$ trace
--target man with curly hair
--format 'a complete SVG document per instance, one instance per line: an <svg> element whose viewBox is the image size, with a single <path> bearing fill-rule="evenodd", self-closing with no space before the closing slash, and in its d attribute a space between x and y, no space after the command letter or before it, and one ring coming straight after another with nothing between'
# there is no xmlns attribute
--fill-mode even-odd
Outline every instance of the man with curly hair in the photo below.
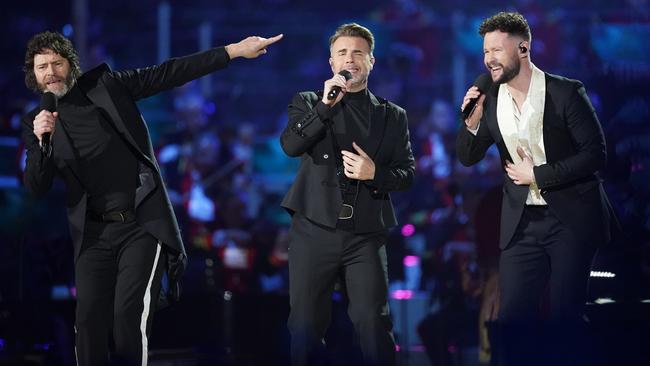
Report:
<svg viewBox="0 0 650 366"><path fill-rule="evenodd" d="M537 362L551 365L580 364L580 351L571 348L578 345L591 262L596 248L610 240L610 222L614 222L614 215L597 173L606 163L606 149L603 131L582 82L543 72L531 62L531 30L522 14L501 12L487 19L480 25L479 33L483 38L484 62L494 84L491 90L481 94L475 85L466 92L461 109L474 99L479 98L474 111L467 118L457 137L456 149L459 160L467 166L478 163L492 144L496 144L504 167L504 179L500 234L500 305L498 320L502 327L501 349L505 352L499 356L504 364L527 365ZM539 310L547 288L549 296L549 310L545 315ZM548 355L551 359L543 360L536 355Z"/></svg>
<svg viewBox="0 0 650 366"><path fill-rule="evenodd" d="M24 180L28 190L38 195L49 191L55 175L59 175L65 183L69 225L74 248L77 301L75 327L77 364L82 365L146 365L152 315L160 293L163 272L167 271L172 297L178 296L177 284L186 264L186 256L179 230L155 157L147 128L135 101L180 85L227 66L230 60L239 57L254 58L266 53L266 47L279 40L282 35L269 38L249 37L237 43L182 57L170 59L159 65L135 70L113 71L105 63L82 75L77 54L71 42L59 33L43 32L34 36L28 43L24 66L26 85L38 93L52 92L58 100L56 111L34 109L22 119L22 137L27 149L27 157ZM45 133L51 135L51 148L45 149L43 142ZM112 334L114 352L108 352Z"/></svg>

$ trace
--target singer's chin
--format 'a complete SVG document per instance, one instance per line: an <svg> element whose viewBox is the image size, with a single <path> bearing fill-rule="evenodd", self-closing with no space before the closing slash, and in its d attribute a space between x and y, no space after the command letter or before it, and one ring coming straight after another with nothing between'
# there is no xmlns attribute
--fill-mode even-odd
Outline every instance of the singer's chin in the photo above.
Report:
<svg viewBox="0 0 650 366"><path fill-rule="evenodd" d="M48 86L41 87L42 94L43 93L50 92L54 94L57 98L61 98L67 94L71 89L74 85L74 81L73 79L69 79L64 82L52 87Z"/></svg>

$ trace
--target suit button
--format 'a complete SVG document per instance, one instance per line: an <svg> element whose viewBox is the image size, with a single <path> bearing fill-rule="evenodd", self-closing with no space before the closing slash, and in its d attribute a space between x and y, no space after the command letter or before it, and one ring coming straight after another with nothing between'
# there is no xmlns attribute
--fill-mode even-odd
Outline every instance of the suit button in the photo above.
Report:
<svg viewBox="0 0 650 366"><path fill-rule="evenodd" d="M297 126L299 128L301 128L302 124L300 123L298 123Z"/></svg>
<svg viewBox="0 0 650 366"><path fill-rule="evenodd" d="M323 157L324 159L328 159L329 157L329 155L328 154L324 154Z"/></svg>

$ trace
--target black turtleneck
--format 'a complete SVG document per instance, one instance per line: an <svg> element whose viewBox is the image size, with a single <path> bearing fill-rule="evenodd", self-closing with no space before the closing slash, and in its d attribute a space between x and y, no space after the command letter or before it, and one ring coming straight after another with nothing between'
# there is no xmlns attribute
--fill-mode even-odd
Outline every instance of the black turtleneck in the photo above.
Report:
<svg viewBox="0 0 650 366"><path fill-rule="evenodd" d="M345 94L341 101L341 107L344 117L344 124L334 123L334 129L336 137L341 149L356 153L356 151L352 146L353 141L359 145L363 146L362 142L368 137L370 124L370 98L367 88L357 92L349 92Z"/></svg>
<svg viewBox="0 0 650 366"><path fill-rule="evenodd" d="M59 102L58 109L60 122L71 143L74 154L81 171L79 178L88 195L88 209L97 214L133 209L137 179L137 160L127 144L101 112L86 96L78 87L74 86Z"/></svg>
<svg viewBox="0 0 650 366"><path fill-rule="evenodd" d="M357 92L349 92L345 94L341 101L341 107L344 118L342 122L340 121L335 122L333 127L336 140L341 150L346 150L356 154L359 153L352 147L352 142L356 142L359 146L363 147L365 141L369 135L369 130L371 121L370 110L370 99L368 89ZM344 178L350 183L342 189L342 194L343 202L354 206L359 186L359 180ZM352 220L339 220L337 223L337 228L348 231L354 231L354 219ZM355 211L354 215L360 214Z"/></svg>

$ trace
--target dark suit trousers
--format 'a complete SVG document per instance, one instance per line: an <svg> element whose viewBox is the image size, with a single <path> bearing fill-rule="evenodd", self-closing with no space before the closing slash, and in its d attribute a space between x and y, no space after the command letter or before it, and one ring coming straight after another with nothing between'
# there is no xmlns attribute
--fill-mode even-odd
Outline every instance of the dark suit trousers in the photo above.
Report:
<svg viewBox="0 0 650 366"><path fill-rule="evenodd" d="M501 324L502 336L499 342L503 352L498 358L508 365L528 365L533 363L560 365L579 364L581 342L584 338L584 325L581 319L583 314L591 263L595 250L594 246L578 239L571 230L561 223L549 208L544 207L526 206L520 222L509 246L500 253L500 299L499 322ZM546 291L549 295L548 312L547 316L542 316L542 305Z"/></svg>
<svg viewBox="0 0 650 366"><path fill-rule="evenodd" d="M76 353L78 365L91 366L112 364L117 365L146 365L147 360L148 340L155 307L159 295L161 278L166 263L164 250L158 240L146 232L136 223L100 223L87 220L82 250L75 267L77 298L75 329L76 333ZM114 341L114 352L109 356L109 346Z"/></svg>
<svg viewBox="0 0 650 366"><path fill-rule="evenodd" d="M324 337L331 320L331 307L332 295L337 279L343 278L349 301L348 313L358 335L365 365L395 365L395 347L387 299L387 277L386 244L387 236L385 232L362 235L325 227L314 223L297 213L293 217L290 231L289 256L290 286L290 303L291 307L288 325L291 335L291 357L293 366L321 365L326 358L324 347Z"/></svg>

